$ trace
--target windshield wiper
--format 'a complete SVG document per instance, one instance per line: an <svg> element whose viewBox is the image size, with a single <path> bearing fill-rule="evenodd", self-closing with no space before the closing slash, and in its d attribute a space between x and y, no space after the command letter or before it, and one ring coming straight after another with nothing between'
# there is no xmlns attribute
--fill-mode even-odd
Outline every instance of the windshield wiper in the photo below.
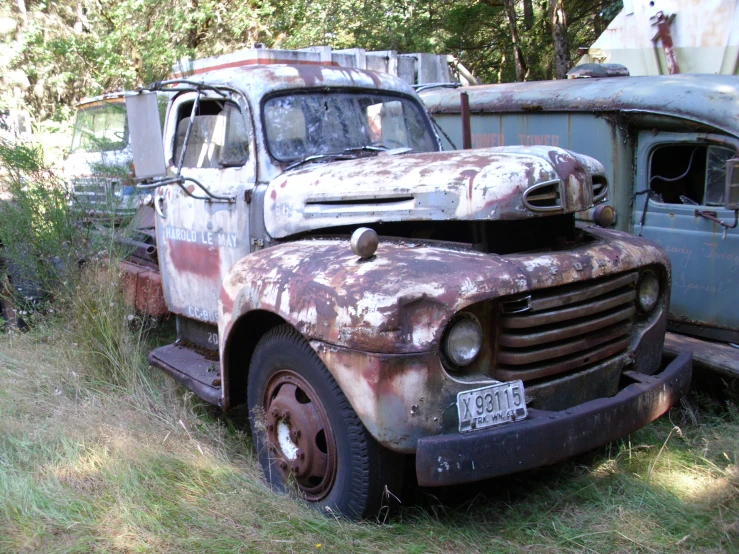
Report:
<svg viewBox="0 0 739 554"><path fill-rule="evenodd" d="M334 160L348 160L357 158L357 154L367 152L376 154L386 152L393 154L398 154L412 151L412 148L406 147L396 148L392 149L382 144L371 144L346 148L340 152L333 152L310 155L294 162L286 167L284 171L292 169L311 162L329 159Z"/></svg>
<svg viewBox="0 0 739 554"><path fill-rule="evenodd" d="M365 145L347 148L343 150L344 153L361 152L363 151L368 152L383 152L389 150L389 148L382 144L368 144L370 145Z"/></svg>
<svg viewBox="0 0 739 554"><path fill-rule="evenodd" d="M328 159L337 160L344 160L355 159L357 154L361 152L370 152L375 153L384 152L389 149L383 145L364 145L362 146L350 147L345 149L340 152L333 152L310 155L294 162L284 169L287 171L310 162Z"/></svg>
<svg viewBox="0 0 739 554"><path fill-rule="evenodd" d="M311 162L327 159L340 160L344 160L355 159L355 156L350 152L346 153L342 152L333 152L335 153L314 154L298 160L287 166L284 171L288 171L289 170Z"/></svg>

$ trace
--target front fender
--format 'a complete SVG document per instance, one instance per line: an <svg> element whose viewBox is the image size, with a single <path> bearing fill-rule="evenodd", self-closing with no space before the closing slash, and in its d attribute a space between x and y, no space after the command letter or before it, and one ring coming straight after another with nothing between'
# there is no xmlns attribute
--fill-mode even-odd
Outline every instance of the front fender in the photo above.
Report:
<svg viewBox="0 0 739 554"><path fill-rule="evenodd" d="M515 294L529 288L528 278L520 268L500 257L467 250L452 250L405 241L382 242L373 258L363 261L352 253L348 240L304 240L279 245L249 255L233 266L224 279L219 302L221 345L225 344L233 324L243 315L253 310L264 310L278 315L293 326L307 339L373 353L417 353L430 350L438 339L444 325L453 314L468 305L495 296Z"/></svg>
<svg viewBox="0 0 739 554"><path fill-rule="evenodd" d="M228 387L228 346L243 343L229 338L239 319L259 313L274 314L300 332L311 344L330 371L367 429L380 443L398 452L413 452L419 438L447 432L456 415L446 413L454 406L457 392L481 385L449 378L441 365L437 348L448 320L461 309L476 303L530 291L571 284L657 264L663 266L669 284L669 262L664 250L644 239L613 231L589 229L590 239L575 247L559 251L501 256L405 240L382 241L373 259L361 260L352 253L348 240L304 240L278 245L249 255L233 266L224 279L219 304L220 343L224 387ZM639 349L643 336L661 348L664 316L648 327L649 337L638 331L630 352L654 365ZM621 366L631 358L625 354L617 359ZM248 329L249 334L260 335L264 329Z"/></svg>

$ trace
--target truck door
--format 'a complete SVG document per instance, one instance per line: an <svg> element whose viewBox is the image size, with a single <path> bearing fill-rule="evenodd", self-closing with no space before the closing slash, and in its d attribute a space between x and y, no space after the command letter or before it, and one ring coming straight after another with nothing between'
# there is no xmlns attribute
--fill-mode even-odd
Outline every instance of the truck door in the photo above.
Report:
<svg viewBox="0 0 739 554"><path fill-rule="evenodd" d="M739 297L736 293L739 282L739 229L727 229L697 213L706 212L730 224L734 222L734 213L723 208L727 160L736 156L736 147L724 137L687 133L643 132L638 135L636 188L633 217L634 232L656 241L668 251L672 261L673 281L670 309L670 325L674 330L714 339L735 342L739 337Z"/></svg>
<svg viewBox="0 0 739 554"><path fill-rule="evenodd" d="M230 99L205 95L200 98L184 153L182 148L197 93L189 93L175 99L168 113L165 125L165 155L168 159L170 173L174 173L182 157L182 176L196 180L216 196L229 197L231 201L212 201L194 182L186 181L182 187L176 184L160 187L155 196L157 238L164 293L169 309L174 313L211 324L217 324L218 298L222 277L231 266L249 252L248 217L245 193L255 186L255 154L251 120L247 103L241 98Z"/></svg>

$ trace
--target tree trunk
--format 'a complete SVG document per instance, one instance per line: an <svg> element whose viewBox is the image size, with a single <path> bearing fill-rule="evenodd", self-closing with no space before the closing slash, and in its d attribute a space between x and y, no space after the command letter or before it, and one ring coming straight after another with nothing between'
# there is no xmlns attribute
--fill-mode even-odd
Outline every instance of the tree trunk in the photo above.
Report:
<svg viewBox="0 0 739 554"><path fill-rule="evenodd" d="M514 0L504 0L504 5L509 24L513 46L516 75L516 81L520 82L525 80L528 70L522 51L521 51L517 28Z"/></svg>
<svg viewBox="0 0 739 554"><path fill-rule="evenodd" d="M569 63L567 33L566 16L564 6L564 0L550 0L549 5L549 11L554 48L554 77L557 79L565 79Z"/></svg>
<svg viewBox="0 0 739 554"><path fill-rule="evenodd" d="M605 8L604 4L604 0L601 0L600 5L598 12L594 14L593 26L594 32L596 39L602 34L603 30L603 19L602 15Z"/></svg>
<svg viewBox="0 0 739 554"><path fill-rule="evenodd" d="M27 12L25 0L16 0L16 6L20 16L22 24L25 27L28 23Z"/></svg>
<svg viewBox="0 0 739 554"><path fill-rule="evenodd" d="M201 41L202 35L201 31L198 25L195 21L191 20L190 23L190 28L188 32L187 39L187 45L188 49L192 52L194 58L194 53ZM192 13L196 13L199 8L199 0L191 0L191 7Z"/></svg>
<svg viewBox="0 0 739 554"><path fill-rule="evenodd" d="M524 28L528 31L532 29L534 21L534 14L532 0L523 0L523 12Z"/></svg>

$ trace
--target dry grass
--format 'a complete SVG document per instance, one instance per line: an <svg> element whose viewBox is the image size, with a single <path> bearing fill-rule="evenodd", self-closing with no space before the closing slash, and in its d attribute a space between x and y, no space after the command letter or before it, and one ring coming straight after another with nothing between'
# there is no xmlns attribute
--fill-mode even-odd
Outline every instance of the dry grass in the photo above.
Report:
<svg viewBox="0 0 739 554"><path fill-rule="evenodd" d="M390 524L354 523L323 517L293 499L271 495L263 483L247 438L235 421L205 407L165 377L149 371L139 357L143 351L133 339L119 353L130 358L138 379L117 380L108 372L91 366L90 345L74 347L70 339L74 326L51 322L25 334L4 334L0 339L0 552L440 552L734 552L739 550L739 466L739 418L736 411L693 399L690 409L673 410L669 416L629 438L566 463L508 478L456 489L417 491L415 503L405 506Z"/></svg>

